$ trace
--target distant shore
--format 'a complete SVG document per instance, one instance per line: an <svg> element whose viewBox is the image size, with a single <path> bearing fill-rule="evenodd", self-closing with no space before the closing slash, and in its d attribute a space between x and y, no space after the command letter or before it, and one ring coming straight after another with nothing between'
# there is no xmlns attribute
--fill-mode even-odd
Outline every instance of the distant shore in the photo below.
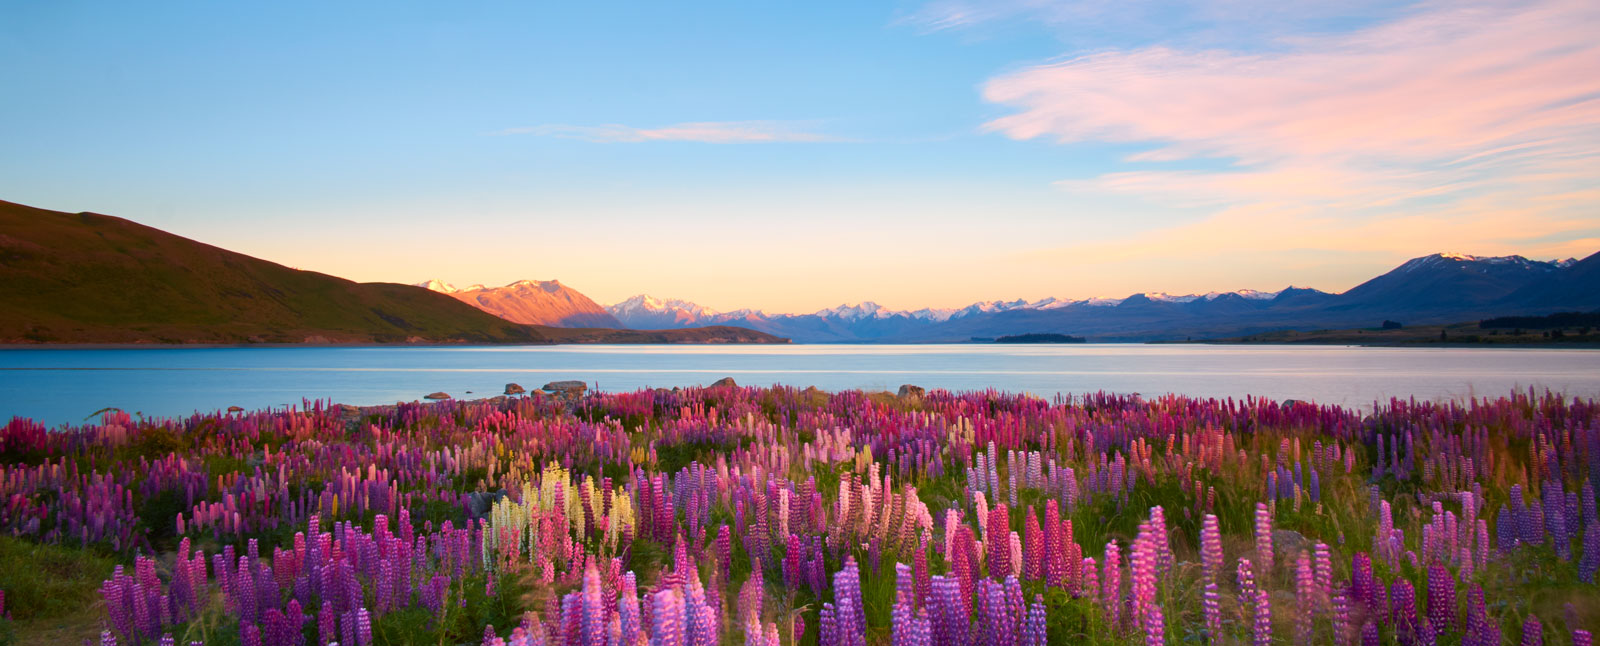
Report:
<svg viewBox="0 0 1600 646"><path fill-rule="evenodd" d="M1281 330L1217 339L1151 342L1156 343L1184 343L1218 345L1348 345L1368 347L1392 347L1421 348L1425 347L1458 348L1600 349L1600 331L1590 329L1562 331L1556 330L1484 329L1472 322L1444 325L1425 325L1390 328L1357 328L1302 331L1294 330Z"/></svg>

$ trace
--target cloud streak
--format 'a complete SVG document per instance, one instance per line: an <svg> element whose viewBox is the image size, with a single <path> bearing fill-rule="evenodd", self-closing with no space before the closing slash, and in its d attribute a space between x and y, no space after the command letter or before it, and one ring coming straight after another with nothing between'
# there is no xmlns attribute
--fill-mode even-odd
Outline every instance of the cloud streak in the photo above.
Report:
<svg viewBox="0 0 1600 646"><path fill-rule="evenodd" d="M1322 2L1283 2L1279 0L932 0L893 22L927 33L972 31L1010 23L1034 23L1047 27L1063 40L1081 46L1119 42L1173 39L1194 42L1256 43L1286 32L1314 32L1350 21L1402 14L1408 9L1385 0L1329 0Z"/></svg>
<svg viewBox="0 0 1600 646"><path fill-rule="evenodd" d="M689 142L723 144L778 143L805 143L839 141L830 136L806 130L801 123L778 121L723 121L719 122L688 122L653 128L642 128L616 124L588 126L582 125L552 124L505 129L494 134L503 135L529 135L576 139L600 143Z"/></svg>
<svg viewBox="0 0 1600 646"><path fill-rule="evenodd" d="M1246 249L1279 243L1265 232L1302 240L1297 231L1317 231L1316 240L1372 249L1385 230L1393 233L1382 246L1432 245L1432 226L1461 226L1451 236L1490 245L1521 229L1548 236L1596 225L1592 187L1600 183L1600 68L1600 5L1590 0L1546 0L1538 2L1442 2L1419 5L1407 17L1340 35L1283 39L1281 48L1267 53L1157 46L1105 52L1029 67L992 79L982 89L986 100L1015 110L984 125L985 130L1021 140L1044 139L1064 144L1093 141L1153 144L1154 148L1123 160L1136 165L1199 161L1217 170L1136 170L1059 183L1067 190L1131 195L1176 207L1212 209L1210 220L1184 229L1182 239ZM1167 232L1142 236L1150 253L1182 243ZM1359 236L1338 235L1341 226Z"/></svg>

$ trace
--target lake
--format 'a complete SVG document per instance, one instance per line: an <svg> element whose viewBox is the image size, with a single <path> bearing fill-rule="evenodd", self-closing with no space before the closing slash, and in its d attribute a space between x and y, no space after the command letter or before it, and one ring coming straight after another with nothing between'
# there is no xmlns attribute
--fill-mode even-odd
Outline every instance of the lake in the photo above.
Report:
<svg viewBox="0 0 1600 646"><path fill-rule="evenodd" d="M1074 344L1070 345L973 345L594 346L194 348L120 349L29 349L0 351L0 421L21 415L52 425L78 423L104 406L152 416L176 416L240 406L251 409L297 404L307 398L360 405L391 404L441 390L459 398L494 396L510 381L533 390L552 380L577 379L607 391L706 384L727 376L745 385L785 384L834 390L855 388L893 390L906 383L955 390L994 388L1049 396L1100 391L1227 397L1259 396L1365 407L1382 398L1409 397L1430 400L1502 395L1531 387L1587 397L1600 397L1600 350L1419 348L1375 348L1336 346Z"/></svg>

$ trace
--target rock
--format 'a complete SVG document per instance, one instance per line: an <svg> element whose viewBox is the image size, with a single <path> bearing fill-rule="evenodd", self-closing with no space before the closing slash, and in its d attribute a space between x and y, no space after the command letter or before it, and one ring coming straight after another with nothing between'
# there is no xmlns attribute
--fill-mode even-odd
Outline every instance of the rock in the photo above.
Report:
<svg viewBox="0 0 1600 646"><path fill-rule="evenodd" d="M450 395L444 392L435 392L425 396L425 399L434 400L442 400L449 399L452 397Z"/></svg>
<svg viewBox="0 0 1600 646"><path fill-rule="evenodd" d="M1291 408L1303 402L1299 400L1291 399L1286 399L1281 402L1281 407L1286 409Z"/></svg>
<svg viewBox="0 0 1600 646"><path fill-rule="evenodd" d="M516 383L507 383L503 394L508 396L525 394L526 392L523 386Z"/></svg>
<svg viewBox="0 0 1600 646"><path fill-rule="evenodd" d="M1294 563L1300 553L1312 549L1312 543L1300 533L1292 530L1279 529L1273 531L1273 548L1274 556L1281 562Z"/></svg>
<svg viewBox="0 0 1600 646"><path fill-rule="evenodd" d="M925 389L919 386L908 384L906 384L899 387L897 394L900 398L915 397L922 397L925 393Z"/></svg>
<svg viewBox="0 0 1600 646"><path fill-rule="evenodd" d="M362 418L362 410L358 407L346 404L335 404L333 408L339 411L341 421L348 426L356 424Z"/></svg>
<svg viewBox="0 0 1600 646"><path fill-rule="evenodd" d="M227 408L227 413L239 413L245 410L241 407L234 405Z"/></svg>
<svg viewBox="0 0 1600 646"><path fill-rule="evenodd" d="M544 385L542 390L555 394L570 396L574 396L582 395L587 389L585 382L577 380L564 380L550 382Z"/></svg>
<svg viewBox="0 0 1600 646"><path fill-rule="evenodd" d="M473 492L469 498L469 507L474 517L481 517L487 514L492 508L494 504L508 495L506 490L503 488L493 492Z"/></svg>
<svg viewBox="0 0 1600 646"><path fill-rule="evenodd" d="M714 388L719 387L737 387L736 381L730 377L724 377L712 383L710 386Z"/></svg>

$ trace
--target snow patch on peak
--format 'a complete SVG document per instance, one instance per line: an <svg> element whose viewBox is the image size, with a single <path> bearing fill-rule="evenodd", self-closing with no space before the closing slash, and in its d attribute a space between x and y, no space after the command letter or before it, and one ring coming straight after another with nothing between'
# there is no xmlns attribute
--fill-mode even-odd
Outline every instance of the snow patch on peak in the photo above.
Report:
<svg viewBox="0 0 1600 646"><path fill-rule="evenodd" d="M834 318L847 321L855 321L870 318L887 318L896 314L871 301L867 301L856 305L842 304L836 307L817 311L814 315L824 318Z"/></svg>
<svg viewBox="0 0 1600 646"><path fill-rule="evenodd" d="M661 299L645 294L640 294L615 304L609 305L604 308L615 315L641 313L685 312L700 316L708 316L717 314L717 312L695 303L678 299Z"/></svg>
<svg viewBox="0 0 1600 646"><path fill-rule="evenodd" d="M415 286L424 288L432 291L449 294L459 291L456 287L439 279L431 279L424 282L415 284Z"/></svg>
<svg viewBox="0 0 1600 646"><path fill-rule="evenodd" d="M520 288L524 287L528 288L541 289L548 291L557 291L563 287L558 280L543 281L527 279L523 279L506 285L505 288Z"/></svg>
<svg viewBox="0 0 1600 646"><path fill-rule="evenodd" d="M1126 299L1118 298L1109 298L1093 297L1080 302L1087 306L1098 307L1108 307L1120 305Z"/></svg>
<svg viewBox="0 0 1600 646"><path fill-rule="evenodd" d="M1148 292L1144 294L1150 300L1155 301L1175 303L1188 303L1204 299L1209 300L1210 294L1204 296L1195 294L1178 295L1174 295L1163 292Z"/></svg>
<svg viewBox="0 0 1600 646"><path fill-rule="evenodd" d="M1232 292L1243 298L1250 300L1270 300L1277 297L1282 291L1276 291L1268 292L1250 289L1245 289Z"/></svg>
<svg viewBox="0 0 1600 646"><path fill-rule="evenodd" d="M948 320L958 311L951 308L924 308L907 313L911 318L935 322L943 322Z"/></svg>

